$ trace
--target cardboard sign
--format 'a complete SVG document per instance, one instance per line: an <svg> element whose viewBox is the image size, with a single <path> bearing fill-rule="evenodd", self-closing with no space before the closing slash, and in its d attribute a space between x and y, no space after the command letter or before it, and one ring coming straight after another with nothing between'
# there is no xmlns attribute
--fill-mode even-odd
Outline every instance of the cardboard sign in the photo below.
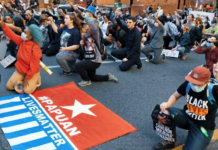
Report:
<svg viewBox="0 0 218 150"><path fill-rule="evenodd" d="M210 22L212 21L214 17L214 13L205 12L197 11L190 11L189 14L193 14L196 19L199 15L204 23L205 19L205 17L207 17L208 15Z"/></svg>
<svg viewBox="0 0 218 150"><path fill-rule="evenodd" d="M179 51L175 51L164 49L163 48L162 54L165 54L165 56L178 58L179 54Z"/></svg>
<svg viewBox="0 0 218 150"><path fill-rule="evenodd" d="M8 55L6 58L1 61L0 60L1 65L5 68L9 66L11 64L17 59L13 57L14 56Z"/></svg>
<svg viewBox="0 0 218 150"><path fill-rule="evenodd" d="M7 43L6 45L7 40L2 40L0 43L0 60L3 60L5 57L7 49Z"/></svg>
<svg viewBox="0 0 218 150"><path fill-rule="evenodd" d="M163 14L163 9L157 11L158 16L164 15Z"/></svg>
<svg viewBox="0 0 218 150"><path fill-rule="evenodd" d="M175 122L174 115L168 115L163 113L160 109L160 105L156 105L156 106L153 111L151 115L153 122L153 127L155 131L162 139L173 142L176 142L176 133Z"/></svg>

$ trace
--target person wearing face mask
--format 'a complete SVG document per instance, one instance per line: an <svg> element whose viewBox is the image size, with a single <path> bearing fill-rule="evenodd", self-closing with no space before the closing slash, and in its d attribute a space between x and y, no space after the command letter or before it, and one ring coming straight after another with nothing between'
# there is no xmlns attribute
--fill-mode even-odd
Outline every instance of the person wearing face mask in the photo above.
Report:
<svg viewBox="0 0 218 150"><path fill-rule="evenodd" d="M40 60L42 56L42 52L41 51L40 46L42 42L42 35L38 26L34 25L31 25L22 32L21 36L17 35L10 29L9 30L8 26L4 23L2 15L1 17L0 24L6 36L16 43L17 47L18 45L19 47L17 55L17 61L15 65L16 69L16 70L9 80L7 84L7 89L10 90L14 90L14 87L17 81L23 81L23 92L27 94L30 94L35 91L36 88L41 85L40 72Z"/></svg>
<svg viewBox="0 0 218 150"><path fill-rule="evenodd" d="M193 22L194 26L191 28L189 34L190 34L191 42L190 40L190 45L194 47L193 48L192 50L194 50L196 45L197 45L196 42L198 42L199 43L202 37L202 34L199 27L198 26L198 21L196 20L194 21Z"/></svg>
<svg viewBox="0 0 218 150"><path fill-rule="evenodd" d="M155 23L153 23L147 19L145 19L145 20L149 26L149 32L151 37L150 42L149 44L145 45L145 47L141 49L142 53L144 53L146 55L147 59L146 61L149 62L151 61L152 63L157 64L161 62L159 61L164 61L165 59L165 54L161 55L163 50L164 41L163 39L163 35L165 31L164 24L165 26L165 24L163 16L159 17L156 13L155 20L156 20ZM154 58L150 53L150 52L154 52Z"/></svg>
<svg viewBox="0 0 218 150"><path fill-rule="evenodd" d="M214 18L214 20L212 20L211 25L211 27L207 29L205 29L206 24L203 25L203 33L210 36L213 36L218 34L218 29L217 22Z"/></svg>
<svg viewBox="0 0 218 150"><path fill-rule="evenodd" d="M162 103L160 106L161 111L166 114L170 115L174 115L175 123L176 126L183 129L188 130L188 133L186 141L182 149L185 150L205 150L209 144L213 135L213 132L215 128L215 115L217 111L218 95L218 85L214 85L210 88L212 83L210 83L211 72L206 68L201 66L193 69L194 70L185 77L186 81L182 84L179 87L175 93L171 95L167 102ZM173 149L175 146L175 142L170 142L166 140L154 146L155 150L160 150ZM171 106L178 100L183 96L187 97L186 98L186 103L183 109L176 108ZM213 74L216 80L218 77L217 71L218 69L218 65L214 65ZM211 101L210 97L209 97L207 92L209 89L215 99ZM203 134L205 129L207 134Z"/></svg>
<svg viewBox="0 0 218 150"><path fill-rule="evenodd" d="M102 16L101 11L98 11L97 15L98 17L98 21L100 22L104 21L103 20Z"/></svg>
<svg viewBox="0 0 218 150"><path fill-rule="evenodd" d="M168 20L168 21L173 22L174 20L171 14L169 12L167 16Z"/></svg>
<svg viewBox="0 0 218 150"><path fill-rule="evenodd" d="M186 53L189 53L190 51L190 40L189 29L188 25L184 25L182 26L183 32L181 38L179 38L179 42L177 46L171 50L175 51L174 50L180 51L179 52L179 57L181 60L185 60L187 56L186 57Z"/></svg>
<svg viewBox="0 0 218 150"><path fill-rule="evenodd" d="M206 67L210 70L214 69L213 68L213 64L216 64L218 61L218 49L214 43L218 42L217 41L215 37L210 37L212 38L208 38L208 40L203 42L200 46L199 45L195 51L196 53L201 54L205 54L206 63L205 66ZM204 48L202 47L206 46L206 48Z"/></svg>
<svg viewBox="0 0 218 150"><path fill-rule="evenodd" d="M130 15L128 10L126 10L125 15L123 17L124 21L126 22L128 18Z"/></svg>
<svg viewBox="0 0 218 150"><path fill-rule="evenodd" d="M112 10L112 8L109 8L107 12L107 14L111 15L110 16L110 19L113 20L115 16Z"/></svg>
<svg viewBox="0 0 218 150"><path fill-rule="evenodd" d="M195 26L194 20L194 16L195 15L191 14L188 16L188 20L186 24L188 25L190 30Z"/></svg>

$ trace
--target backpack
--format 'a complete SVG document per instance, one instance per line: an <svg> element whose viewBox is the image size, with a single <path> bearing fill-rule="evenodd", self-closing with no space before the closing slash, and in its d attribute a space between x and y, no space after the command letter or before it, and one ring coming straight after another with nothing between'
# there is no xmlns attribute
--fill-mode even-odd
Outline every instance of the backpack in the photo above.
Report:
<svg viewBox="0 0 218 150"><path fill-rule="evenodd" d="M178 31L177 26L173 23L171 22L166 23L168 24L170 35L173 39L174 38L178 35Z"/></svg>
<svg viewBox="0 0 218 150"><path fill-rule="evenodd" d="M214 104L214 101L216 104L216 101L214 97L212 92L214 85L218 85L218 81L216 79L212 78L211 77L210 82L207 87L207 95L208 101L212 104ZM189 82L186 88L186 94L188 94L191 88L191 84ZM218 109L215 115L217 118L218 114Z"/></svg>
<svg viewBox="0 0 218 150"><path fill-rule="evenodd" d="M107 52L106 48L104 44L103 34L101 29L99 27L100 41L100 46L99 51L101 55L102 59L103 60L107 59Z"/></svg>

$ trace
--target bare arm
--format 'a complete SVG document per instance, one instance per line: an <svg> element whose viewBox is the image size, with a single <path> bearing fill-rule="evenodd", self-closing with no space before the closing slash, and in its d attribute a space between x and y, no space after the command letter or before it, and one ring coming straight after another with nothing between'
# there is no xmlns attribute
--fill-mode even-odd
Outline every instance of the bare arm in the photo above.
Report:
<svg viewBox="0 0 218 150"><path fill-rule="evenodd" d="M15 31L22 33L22 29L13 25L14 24L9 24L5 23L9 28Z"/></svg>
<svg viewBox="0 0 218 150"><path fill-rule="evenodd" d="M64 51L72 51L76 50L81 46L79 45L74 45L72 46L66 47L65 46Z"/></svg>
<svg viewBox="0 0 218 150"><path fill-rule="evenodd" d="M58 28L54 22L53 23L53 18L51 17L49 17L50 23L51 21L52 28L54 31L54 32L58 33Z"/></svg>
<svg viewBox="0 0 218 150"><path fill-rule="evenodd" d="M162 112L166 112L166 108L168 108L172 106L180 97L181 97L183 96L176 91L175 93L171 95L167 102L162 103L160 106Z"/></svg>

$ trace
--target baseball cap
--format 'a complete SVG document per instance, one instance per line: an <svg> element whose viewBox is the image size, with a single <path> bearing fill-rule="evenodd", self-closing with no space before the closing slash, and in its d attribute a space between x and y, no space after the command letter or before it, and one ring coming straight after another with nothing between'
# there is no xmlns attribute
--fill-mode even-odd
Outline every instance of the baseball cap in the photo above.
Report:
<svg viewBox="0 0 218 150"><path fill-rule="evenodd" d="M192 83L197 85L201 85L207 82L207 80L208 82L211 76L211 72L206 68L201 66L198 67L194 68L192 72L184 78L186 79L186 80Z"/></svg>

